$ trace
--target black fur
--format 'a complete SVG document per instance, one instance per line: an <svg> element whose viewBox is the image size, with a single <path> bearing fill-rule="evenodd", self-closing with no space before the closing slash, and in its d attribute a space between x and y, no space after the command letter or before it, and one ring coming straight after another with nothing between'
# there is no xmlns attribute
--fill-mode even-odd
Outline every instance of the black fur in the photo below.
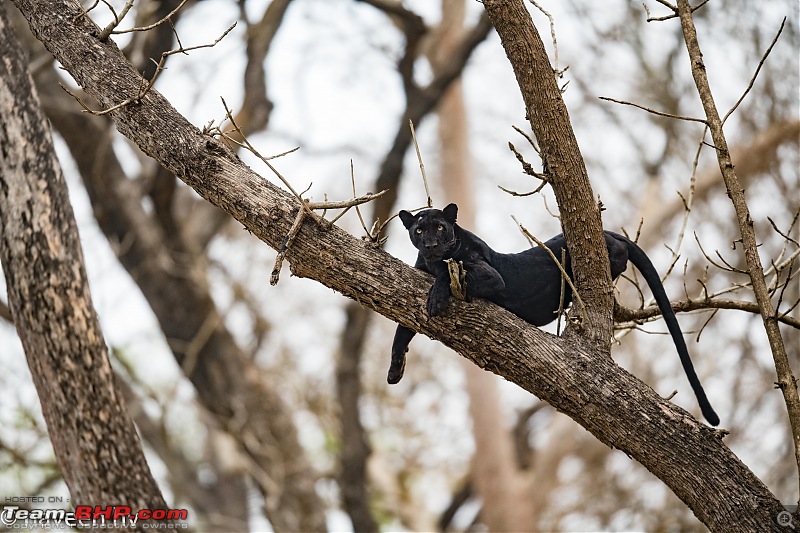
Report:
<svg viewBox="0 0 800 533"><path fill-rule="evenodd" d="M548 253L539 247L512 254L497 253L477 236L456 224L457 206L452 203L442 210L428 209L414 215L406 211L399 211L400 219L408 230L412 242L419 252L415 267L436 276L427 298L427 311L431 317L444 313L448 305L450 294L450 280L445 258L463 262L466 273L467 300L475 297L484 298L505 308L531 324L541 326L554 321L559 308L561 293L561 273ZM640 271L649 285L675 344L684 369L697 398L704 417L713 425L719 425L719 418L711 406L695 372L677 320L656 270L643 250L623 235L605 231L612 278L616 279L626 268L629 260ZM391 384L399 382L403 375L408 345L416 332L398 325L392 348L392 358L387 380ZM566 241L563 235L559 235L544 243L558 259L566 248ZM565 289L564 308L571 302L572 295L568 285ZM567 249L565 270L571 276L570 259Z"/></svg>

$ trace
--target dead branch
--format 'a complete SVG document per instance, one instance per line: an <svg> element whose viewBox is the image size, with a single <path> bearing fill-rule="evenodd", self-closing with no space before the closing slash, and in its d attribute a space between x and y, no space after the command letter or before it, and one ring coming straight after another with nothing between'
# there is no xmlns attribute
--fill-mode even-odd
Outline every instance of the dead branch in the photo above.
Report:
<svg viewBox="0 0 800 533"><path fill-rule="evenodd" d="M102 42L106 41L111 34L114 28L118 26L133 6L135 0L127 0L120 14L117 15L111 4L104 0L102 1L108 6L114 17L114 20L102 30L98 36L98 39Z"/></svg>
<svg viewBox="0 0 800 533"><path fill-rule="evenodd" d="M656 115L673 119L694 122L706 123L706 119L677 115L656 110L635 103L602 96L598 99L635 107Z"/></svg>
<svg viewBox="0 0 800 533"><path fill-rule="evenodd" d="M731 108L724 116L722 119L723 126L727 120L743 101L753 87L756 80L767 58L774 47L784 28L786 20L786 17L784 17L776 34L768 48L761 58L755 71L747 87L741 96Z"/></svg>
<svg viewBox="0 0 800 533"><path fill-rule="evenodd" d="M559 63L559 57L557 41L556 37L554 17L534 0L527 0L543 14L547 17L549 21L551 37L554 50L554 61L553 70L557 77L560 77L566 69L560 71L558 67Z"/></svg>
<svg viewBox="0 0 800 533"><path fill-rule="evenodd" d="M702 245L696 232L694 232L695 240L702 254L709 263L720 270L732 273L747 274L747 272L737 268L731 265L728 261L723 258L719 250L715 250L716 254L725 265L721 265L712 259L709 255L704 249Z"/></svg>
<svg viewBox="0 0 800 533"><path fill-rule="evenodd" d="M172 17L177 14L188 1L189 0L181 0L178 6L176 7L165 16L156 22L146 26L132 28L125 30L114 30L109 33L115 35L136 32L142 32L149 31L167 22L171 22ZM102 35L98 38L104 39ZM118 22L114 27L120 23ZM107 34L105 38L109 37Z"/></svg>
<svg viewBox="0 0 800 533"><path fill-rule="evenodd" d="M748 301L707 297L701 297L696 299L689 299L670 303L672 308L677 313L683 313L708 310L737 310L754 314L761 314L757 303ZM660 317L661 313L657 306L653 305L638 309L629 308L617 302L615 306L615 319L618 323L616 327L622 330L633 326L627 322L639 323ZM796 329L800 330L800 320L782 313L776 316L778 321Z"/></svg>
<svg viewBox="0 0 800 533"><path fill-rule="evenodd" d="M354 173L354 168L353 161L351 158L350 162L350 166L351 174L350 172L353 197L357 197L356 187ZM355 205L356 212L360 222L365 234L370 235L370 232L367 228L360 210L358 205ZM331 221L332 225L339 218L338 216ZM340 214L344 214L345 210Z"/></svg>
<svg viewBox="0 0 800 533"><path fill-rule="evenodd" d="M421 175L425 189L427 200L427 207L432 209L433 203L430 192L424 166L416 136L413 120L409 119L409 125L414 146L419 164Z"/></svg>
<svg viewBox="0 0 800 533"><path fill-rule="evenodd" d="M513 129L527 140L536 153L541 156L541 152L539 148L535 142L529 134L517 126L512 124L512 129Z"/></svg>
<svg viewBox="0 0 800 533"><path fill-rule="evenodd" d="M677 17L677 7L672 5L665 1L661 0L655 0L659 3L667 7L674 12L669 15L658 17L652 17L649 9L646 3L642 3L643 6L647 15L646 22L665 21ZM703 0L702 2L693 8L692 7L692 12L696 11L705 5L709 0Z"/></svg>

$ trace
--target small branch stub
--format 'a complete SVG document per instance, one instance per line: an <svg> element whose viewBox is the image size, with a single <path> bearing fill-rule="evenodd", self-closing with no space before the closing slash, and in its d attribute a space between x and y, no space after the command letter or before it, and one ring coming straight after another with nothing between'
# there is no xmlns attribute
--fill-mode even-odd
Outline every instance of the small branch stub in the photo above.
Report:
<svg viewBox="0 0 800 533"><path fill-rule="evenodd" d="M445 259L450 277L450 286L452 295L456 298L463 301L467 301L467 295L466 276L467 272L461 260L457 262L451 258L446 260Z"/></svg>

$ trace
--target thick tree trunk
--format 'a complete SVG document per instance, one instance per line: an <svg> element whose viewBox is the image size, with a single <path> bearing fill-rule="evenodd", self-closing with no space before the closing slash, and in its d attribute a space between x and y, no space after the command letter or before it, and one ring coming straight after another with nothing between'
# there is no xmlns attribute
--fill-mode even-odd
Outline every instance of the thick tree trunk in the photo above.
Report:
<svg viewBox="0 0 800 533"><path fill-rule="evenodd" d="M313 278L395 321L445 343L475 363L510 380L568 414L609 446L620 448L664 481L710 529L718 531L786 531L773 522L783 507L767 488L721 441L722 434L702 424L618 366L600 350L587 348L570 340L546 334L504 310L480 300L469 304L455 301L444 315L430 320L424 308L430 277L402 263L368 242L357 239L334 226L307 218L287 254L294 275ZM299 208L298 201L257 175L221 144L187 122L154 90L136 103L111 112L118 129L212 203L224 209L272 248L281 247ZM111 42L99 42L95 36L97 29L69 0L15 0L37 36L99 104L105 108L137 93L142 80ZM573 228L580 225L581 214L562 210L562 217L572 219Z"/></svg>
<svg viewBox="0 0 800 533"><path fill-rule="evenodd" d="M41 112L27 70L27 63L10 28L4 5L0 5L0 158L0 254L8 290L11 313L33 377L57 460L72 497L72 505L128 505L135 509L167 507L145 461L140 441L122 395L116 386L106 347L89 292L78 233L67 190L55 153L47 121Z"/></svg>

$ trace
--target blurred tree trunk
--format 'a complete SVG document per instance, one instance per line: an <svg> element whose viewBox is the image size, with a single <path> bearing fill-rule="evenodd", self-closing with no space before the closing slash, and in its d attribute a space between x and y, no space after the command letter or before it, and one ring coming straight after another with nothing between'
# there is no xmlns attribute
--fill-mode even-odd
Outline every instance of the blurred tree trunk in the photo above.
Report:
<svg viewBox="0 0 800 533"><path fill-rule="evenodd" d="M200 404L215 416L219 427L210 429L212 435L221 429L237 439L241 456L247 463L256 487L264 496L264 511L276 531L325 530L323 507L315 489L317 474L308 462L299 440L290 409L276 388L235 340L211 296L207 275L207 261L201 246L187 236L194 228L186 228L174 214L174 175L158 167L154 175L153 212L145 209L147 191L140 184L148 178L128 176L113 149L113 123L106 117L96 117L75 109L75 101L58 86L58 74L52 69L42 69L37 78L49 118L66 143L74 159L91 202L97 223L117 253L120 262L139 287L155 315L178 364L195 387ZM248 511L245 480L241 472L227 472L220 468L216 472L217 508L204 507L216 522L232 516L225 529L246 527ZM147 56L159 56L163 50L148 50ZM204 217L203 229L210 225L208 217Z"/></svg>
<svg viewBox="0 0 800 533"><path fill-rule="evenodd" d="M116 247L120 262L140 288L156 316L178 364L196 389L200 403L215 416L221 427L237 438L244 455L251 463L251 475L264 496L266 514L276 531L323 530L325 526L321 503L315 489L316 474L305 456L288 406L274 385L268 381L250 356L238 345L211 296L204 257L187 241L177 225L170 230L158 224L144 208L140 190L126 175L111 146L110 126L104 118L71 113L67 104L48 108L53 125L61 132L76 161L100 227L110 241L126 245ZM48 87L53 98L70 98L50 82ZM171 172L157 179L174 180ZM229 489L238 493L240 488L231 485Z"/></svg>
<svg viewBox="0 0 800 533"><path fill-rule="evenodd" d="M530 531L534 529L528 497L523 478L517 466L513 440L500 400L497 377L462 358L466 382L475 451L472 462L472 481L476 494L482 501L481 520L490 531ZM475 227L475 205L471 158L468 135L468 121L461 80L453 82L444 95L438 107L441 153L441 179L447 202L455 202L459 206L458 219L460 225L471 230ZM434 63L449 56L463 29L465 0L442 0L442 21L439 30Z"/></svg>
<svg viewBox="0 0 800 533"><path fill-rule="evenodd" d="M116 386L107 351L89 292L78 233L65 182L56 157L47 121L41 112L26 67L27 63L10 28L5 6L0 4L0 104L3 108L0 132L0 255L7 284L11 313L26 354L57 460L72 497L72 504L101 505L125 504L137 509L167 507L146 463L140 441L122 394Z"/></svg>

